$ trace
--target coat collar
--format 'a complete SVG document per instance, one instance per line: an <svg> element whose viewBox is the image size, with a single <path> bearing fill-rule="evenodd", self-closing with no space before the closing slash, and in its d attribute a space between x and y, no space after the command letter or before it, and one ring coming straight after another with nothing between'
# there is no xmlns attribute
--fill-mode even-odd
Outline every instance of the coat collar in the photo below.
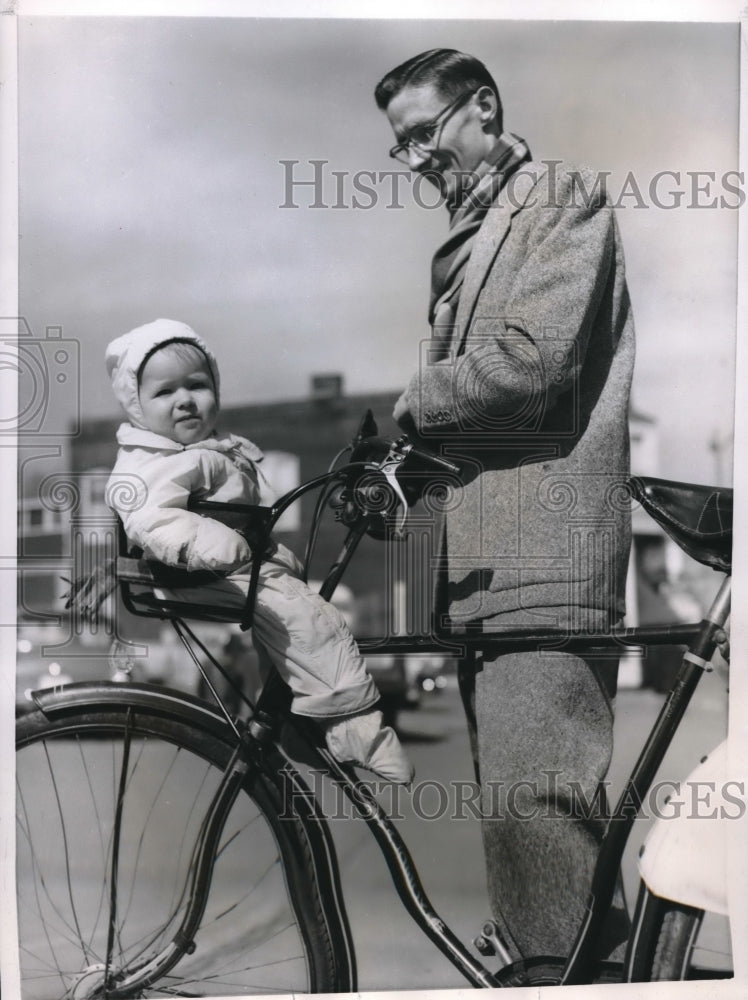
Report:
<svg viewBox="0 0 748 1000"><path fill-rule="evenodd" d="M547 172L547 165L532 162L516 171L511 184L503 188L494 204L489 210L474 241L461 292L455 323L458 330L462 331L458 353L464 344L479 296L495 258L511 226L513 216L523 207L532 190L536 187Z"/></svg>
<svg viewBox="0 0 748 1000"><path fill-rule="evenodd" d="M251 462L260 462L264 457L262 452L256 445L244 438L234 435L229 435L223 438L212 437L192 444L184 445L148 430L136 427L129 423L122 423L117 432L117 441L120 446L142 448L161 452L166 451L175 453L199 449L207 449L229 455L238 455Z"/></svg>

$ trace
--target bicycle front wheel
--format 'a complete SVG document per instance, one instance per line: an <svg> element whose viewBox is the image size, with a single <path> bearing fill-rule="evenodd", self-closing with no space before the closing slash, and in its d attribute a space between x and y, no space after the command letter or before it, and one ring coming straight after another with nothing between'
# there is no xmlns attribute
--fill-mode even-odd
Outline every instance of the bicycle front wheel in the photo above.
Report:
<svg viewBox="0 0 748 1000"><path fill-rule="evenodd" d="M20 954L23 1000L127 996L198 996L347 991L355 988L352 954L341 954L350 936L314 855L320 853L319 823L288 808L289 772L281 770L271 748L266 763L251 767L222 830L202 919L192 941L180 941L178 933L192 888L192 870L201 827L236 742L229 727L209 706L173 693L113 685L79 686L40 699L40 709L19 720L17 731L17 865ZM177 947L180 960L156 981L143 971L159 965L159 956Z"/></svg>

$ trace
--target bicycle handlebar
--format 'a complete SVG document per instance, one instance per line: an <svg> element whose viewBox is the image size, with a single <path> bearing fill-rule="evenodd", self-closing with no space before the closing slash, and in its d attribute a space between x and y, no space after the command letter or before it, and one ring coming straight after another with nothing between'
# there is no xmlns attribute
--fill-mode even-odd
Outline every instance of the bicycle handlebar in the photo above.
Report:
<svg viewBox="0 0 748 1000"><path fill-rule="evenodd" d="M253 561L246 604L241 624L242 629L250 628L259 575L259 567L268 544L273 527L283 510L309 490L323 486L328 489L327 501L337 520L349 528L349 539L355 537L356 542L367 533L378 539L401 537L408 508L421 499L430 487L444 488L444 476L455 478L459 473L459 467L449 460L420 448L415 448L404 435L393 441L378 435L378 429L370 409L365 415L351 446L350 462L305 484L283 497L274 505L264 523L264 531L250 540L253 551ZM345 563L334 567L331 571L337 583L356 546L348 543ZM318 504L309 535L314 537L323 508Z"/></svg>
<svg viewBox="0 0 748 1000"><path fill-rule="evenodd" d="M448 459L413 445L405 435L393 441L378 435L377 426L371 411L367 411L352 446L351 472L334 491L329 501L337 519L352 529L361 525L363 519L366 523L366 532L376 538L399 538L402 534L408 509L429 492L437 491L454 484L460 470L456 464Z"/></svg>

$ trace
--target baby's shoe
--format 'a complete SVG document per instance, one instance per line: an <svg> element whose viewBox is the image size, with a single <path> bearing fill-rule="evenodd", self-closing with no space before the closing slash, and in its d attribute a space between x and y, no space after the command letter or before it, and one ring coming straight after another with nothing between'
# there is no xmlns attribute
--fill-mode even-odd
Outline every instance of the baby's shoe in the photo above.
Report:
<svg viewBox="0 0 748 1000"><path fill-rule="evenodd" d="M337 717L324 722L327 747L339 762L350 762L365 768L391 782L407 784L413 779L414 769L407 757L393 728L383 726L382 711L372 709L356 715Z"/></svg>

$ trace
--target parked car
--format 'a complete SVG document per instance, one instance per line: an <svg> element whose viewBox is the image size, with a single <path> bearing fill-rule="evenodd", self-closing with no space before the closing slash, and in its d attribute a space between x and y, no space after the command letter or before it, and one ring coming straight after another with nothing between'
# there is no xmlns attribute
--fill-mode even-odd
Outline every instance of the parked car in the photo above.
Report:
<svg viewBox="0 0 748 1000"><path fill-rule="evenodd" d="M448 683L446 670L450 661L447 657L439 656L429 656L420 664L416 678L418 684L423 692L429 694L437 694L443 692Z"/></svg>

